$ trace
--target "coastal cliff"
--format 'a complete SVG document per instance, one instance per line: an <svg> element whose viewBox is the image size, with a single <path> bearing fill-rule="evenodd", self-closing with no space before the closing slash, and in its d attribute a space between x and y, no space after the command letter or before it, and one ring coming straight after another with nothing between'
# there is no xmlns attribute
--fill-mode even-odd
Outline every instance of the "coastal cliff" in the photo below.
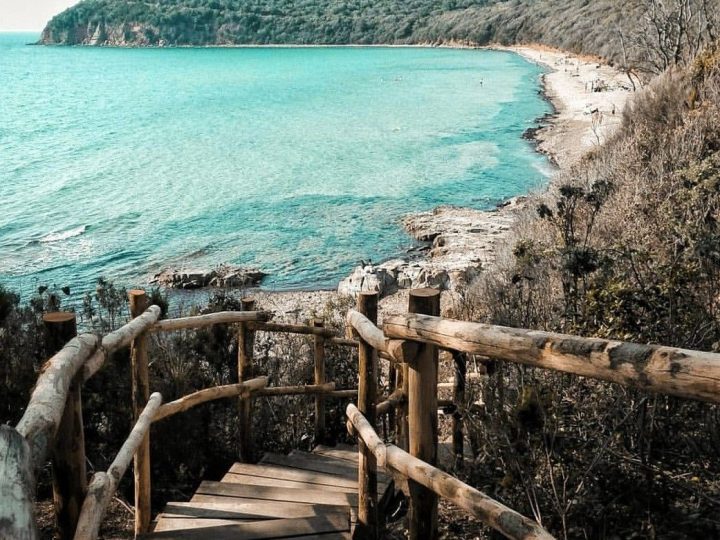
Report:
<svg viewBox="0 0 720 540"><path fill-rule="evenodd" d="M574 52L598 55L618 62L622 57L621 45L617 37L625 25L639 17L638 5L633 1L620 3L607 0L588 2L581 0L555 1L457 0L449 2L385 0L370 3L359 0L340 1L320 0L299 4L283 0L241 2L237 0L178 0L173 2L85 0L50 20L44 31L40 43L45 44L106 46L223 46L257 44L456 44L479 45L501 43L539 42Z"/></svg>

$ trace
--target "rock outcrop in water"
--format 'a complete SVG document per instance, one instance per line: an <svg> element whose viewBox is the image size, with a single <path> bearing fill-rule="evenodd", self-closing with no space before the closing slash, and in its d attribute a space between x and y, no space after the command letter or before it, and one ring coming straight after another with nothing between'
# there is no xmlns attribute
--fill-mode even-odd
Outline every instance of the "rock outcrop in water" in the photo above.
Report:
<svg viewBox="0 0 720 540"><path fill-rule="evenodd" d="M403 259L396 259L377 265L357 266L350 276L340 282L338 289L339 294L352 296L365 291L379 292L381 296L387 296L401 289L411 289L428 287L450 290L462 290L479 275L482 269L494 260L498 244L514 222L516 213L522 206L524 198L518 197L509 201L493 211L484 211L447 206L438 207L432 211L410 215L403 219L403 226L421 245L414 256ZM424 251L425 257L420 256Z"/></svg>
<svg viewBox="0 0 720 540"><path fill-rule="evenodd" d="M235 288L254 287L259 285L266 274L258 270L223 265L209 270L203 269L187 270L167 269L154 276L152 283L166 287L189 290L199 289L208 287L225 288Z"/></svg>

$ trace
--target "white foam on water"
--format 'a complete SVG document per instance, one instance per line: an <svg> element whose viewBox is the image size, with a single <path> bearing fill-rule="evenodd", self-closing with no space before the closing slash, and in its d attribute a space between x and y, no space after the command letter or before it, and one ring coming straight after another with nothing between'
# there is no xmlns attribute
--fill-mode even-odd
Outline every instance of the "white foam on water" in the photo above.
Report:
<svg viewBox="0 0 720 540"><path fill-rule="evenodd" d="M63 241L71 238L79 236L85 233L87 229L87 225L82 225L82 226L64 231L58 232L54 232L47 235L40 239L40 243L51 243Z"/></svg>

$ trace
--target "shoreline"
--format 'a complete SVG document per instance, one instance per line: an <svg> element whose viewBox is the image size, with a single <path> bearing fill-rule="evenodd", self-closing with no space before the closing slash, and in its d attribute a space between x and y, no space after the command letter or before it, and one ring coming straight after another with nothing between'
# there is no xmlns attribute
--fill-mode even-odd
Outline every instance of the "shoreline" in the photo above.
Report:
<svg viewBox="0 0 720 540"><path fill-rule="evenodd" d="M355 268L349 277L341 281L339 286L347 295L334 290L299 289L282 291L257 288L248 291L265 307L277 312L279 319L298 321L325 311L328 303L341 304L364 287L386 289L380 301L380 316L405 313L408 293L412 287L439 286L448 289L443 305L450 308L467 283L494 264L497 248L506 241L519 213L524 210L528 193L510 199L493 210L483 211L465 207L438 207L431 211L408 215L401 221L406 232L421 245L415 254L376 265ZM622 113L633 92L629 90L624 74L595 58L589 58L542 46L519 45L515 46L463 47L511 52L543 67L547 71L540 76L540 92L553 111L538 119L538 125L527 130L525 138L532 142L537 152L544 154L556 169L549 179L545 189L549 188L557 174L568 170L593 148L609 138L621 124Z"/></svg>

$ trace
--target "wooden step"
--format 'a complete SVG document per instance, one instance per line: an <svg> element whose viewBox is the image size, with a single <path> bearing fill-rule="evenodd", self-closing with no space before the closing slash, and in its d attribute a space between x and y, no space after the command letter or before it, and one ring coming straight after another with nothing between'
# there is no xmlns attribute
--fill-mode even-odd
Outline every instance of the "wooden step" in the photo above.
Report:
<svg viewBox="0 0 720 540"><path fill-rule="evenodd" d="M359 459L357 447L352 447L348 445L339 445L335 447L330 447L322 445L319 445L314 448L312 453L320 455L344 460L353 463L357 466L358 460Z"/></svg>
<svg viewBox="0 0 720 540"><path fill-rule="evenodd" d="M330 513L347 512L347 506L331 505L311 505L303 503L296 503L265 501L243 502L219 496L215 502L171 502L167 504L162 515L174 517L223 519L237 519L257 521L268 519L289 518L303 518Z"/></svg>
<svg viewBox="0 0 720 540"><path fill-rule="evenodd" d="M195 495L206 495L247 499L276 501L328 505L357 506L358 493L345 493L333 492L317 489L284 488L280 487L247 485L207 481L203 481L197 490Z"/></svg>
<svg viewBox="0 0 720 540"><path fill-rule="evenodd" d="M202 539L229 540L258 540L288 538L319 538L323 540L329 540L333 538L349 538L350 526L349 516L344 514L336 513L306 518L276 519L252 522L234 522L230 520L221 520L186 518L163 518L159 520L155 531L142 538L155 539L198 540Z"/></svg>
<svg viewBox="0 0 720 540"><path fill-rule="evenodd" d="M314 488L332 491L347 492L357 491L357 479L351 479L328 474L266 464L251 465L235 463L222 480L223 482L253 485L263 485L280 487L303 488Z"/></svg>

